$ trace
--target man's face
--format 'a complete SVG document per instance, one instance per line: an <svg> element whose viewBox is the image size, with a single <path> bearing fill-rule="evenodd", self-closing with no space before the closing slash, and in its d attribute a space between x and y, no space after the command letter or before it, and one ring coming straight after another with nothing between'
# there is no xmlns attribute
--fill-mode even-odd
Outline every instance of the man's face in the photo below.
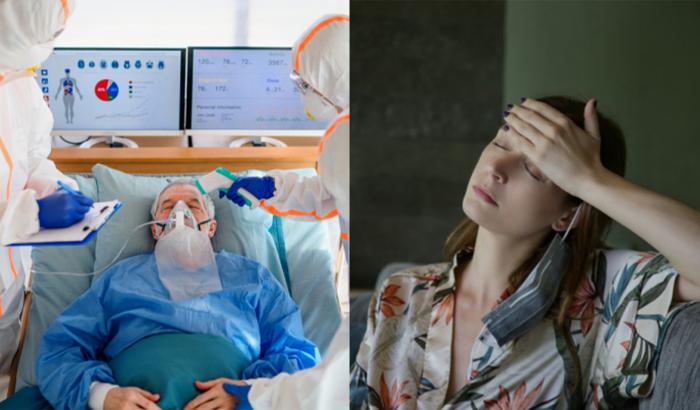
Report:
<svg viewBox="0 0 700 410"><path fill-rule="evenodd" d="M178 201L183 201L190 209L197 223L207 220L209 218L208 211L205 206L201 195L195 186L186 184L181 185L175 185L170 187L161 193L159 199L155 215L156 220L168 219L173 208ZM210 223L202 225L198 228L206 233L212 238L216 230L216 221L212 220ZM156 233L159 228L151 224L151 228L154 239L157 239Z"/></svg>

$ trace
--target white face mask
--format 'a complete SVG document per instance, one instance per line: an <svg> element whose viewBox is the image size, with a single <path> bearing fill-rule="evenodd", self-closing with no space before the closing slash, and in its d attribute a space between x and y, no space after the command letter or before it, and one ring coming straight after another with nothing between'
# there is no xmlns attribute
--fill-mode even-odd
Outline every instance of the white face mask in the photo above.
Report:
<svg viewBox="0 0 700 410"><path fill-rule="evenodd" d="M191 211L184 202L178 201L170 213L170 223L166 224L164 231L159 237L155 247L155 255L159 276L163 284L168 290L172 300L177 301L191 299L208 293L222 290L214 253L209 236L204 232L193 228L209 221L204 221L198 224Z"/></svg>
<svg viewBox="0 0 700 410"><path fill-rule="evenodd" d="M311 120L330 121L334 119L338 114L336 107L328 101L312 90L310 90L302 95L302 100L306 114Z"/></svg>

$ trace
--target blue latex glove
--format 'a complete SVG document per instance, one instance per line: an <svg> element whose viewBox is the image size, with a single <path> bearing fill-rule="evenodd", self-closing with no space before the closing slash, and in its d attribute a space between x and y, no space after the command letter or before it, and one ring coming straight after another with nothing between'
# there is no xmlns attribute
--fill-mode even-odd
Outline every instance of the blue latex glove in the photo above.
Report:
<svg viewBox="0 0 700 410"><path fill-rule="evenodd" d="M94 201L90 198L75 190L60 181L58 183L60 189L49 195L36 201L39 207L39 223L41 228L62 228L70 226L82 220L87 212L91 209Z"/></svg>
<svg viewBox="0 0 700 410"><path fill-rule="evenodd" d="M235 408L237 410L253 410L248 399L248 394L252 386L250 385L246 385L242 386L228 383L224 383L223 387L226 392L237 397L239 401Z"/></svg>
<svg viewBox="0 0 700 410"><path fill-rule="evenodd" d="M243 188L260 200L271 198L275 191L274 177L265 176L263 177L245 177L237 179L228 190L226 195L229 200L242 207L245 205L245 199L241 196L237 194L238 188Z"/></svg>

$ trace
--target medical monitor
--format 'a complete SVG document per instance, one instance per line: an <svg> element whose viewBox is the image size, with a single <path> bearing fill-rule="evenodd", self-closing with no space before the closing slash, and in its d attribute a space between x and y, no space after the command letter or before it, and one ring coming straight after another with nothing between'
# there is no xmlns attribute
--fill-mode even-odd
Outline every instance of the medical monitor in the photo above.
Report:
<svg viewBox="0 0 700 410"><path fill-rule="evenodd" d="M184 101L185 49L56 48L37 71L36 79L42 91L44 100L48 103L54 117L53 135L106 136L116 135L137 136L182 135L184 131Z"/></svg>
<svg viewBox="0 0 700 410"><path fill-rule="evenodd" d="M187 133L193 135L270 136L321 136L329 121L311 121L305 113L300 93L290 78L291 48L194 47L188 49L188 90Z"/></svg>

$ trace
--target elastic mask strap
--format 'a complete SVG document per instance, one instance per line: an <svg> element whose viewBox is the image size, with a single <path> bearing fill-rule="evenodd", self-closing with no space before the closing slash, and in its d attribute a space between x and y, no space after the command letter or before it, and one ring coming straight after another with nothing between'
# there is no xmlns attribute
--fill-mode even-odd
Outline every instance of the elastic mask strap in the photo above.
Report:
<svg viewBox="0 0 700 410"><path fill-rule="evenodd" d="M157 236L159 239L164 232L168 224L172 223L173 222L169 219L164 219L166 220L161 220L150 222L154 225L160 228L160 232L157 232Z"/></svg>
<svg viewBox="0 0 700 410"><path fill-rule="evenodd" d="M197 229L200 231L202 230L201 227L201 225L210 223L213 220L210 218L198 223L197 225Z"/></svg>
<svg viewBox="0 0 700 410"><path fill-rule="evenodd" d="M577 208L573 218L561 240L561 242L564 242L569 233L571 229L574 225L581 210L583 204L580 204Z"/></svg>

